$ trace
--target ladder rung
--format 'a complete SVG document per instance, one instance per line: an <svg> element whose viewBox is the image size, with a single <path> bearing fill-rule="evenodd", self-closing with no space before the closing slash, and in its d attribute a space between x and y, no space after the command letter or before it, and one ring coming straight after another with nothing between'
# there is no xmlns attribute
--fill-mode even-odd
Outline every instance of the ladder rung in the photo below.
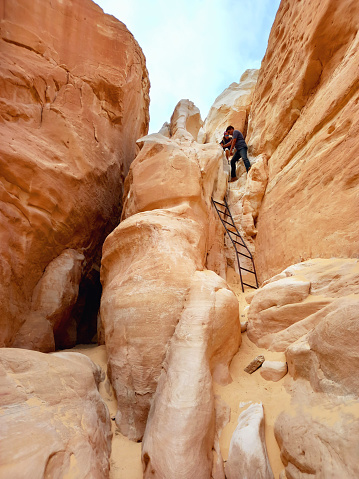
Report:
<svg viewBox="0 0 359 479"><path fill-rule="evenodd" d="M244 244L237 242L239 241L233 240L234 242L240 246L241 246L247 249L246 245L243 243Z"/></svg>
<svg viewBox="0 0 359 479"><path fill-rule="evenodd" d="M240 234L234 231L231 231L227 229L227 232L232 234L242 239Z"/></svg>
<svg viewBox="0 0 359 479"><path fill-rule="evenodd" d="M233 228L235 228L235 227L234 223L230 223L227 221L223 219L222 220L222 221L229 225Z"/></svg>
<svg viewBox="0 0 359 479"><path fill-rule="evenodd" d="M217 212L219 212L220 213L228 216L227 212L226 211L222 211L217 208Z"/></svg>
<svg viewBox="0 0 359 479"><path fill-rule="evenodd" d="M250 273L255 274L255 272L247 269L243 267L241 267L241 269Z"/></svg>
<svg viewBox="0 0 359 479"><path fill-rule="evenodd" d="M254 259L252 257L238 251L238 255L239 253L240 255L252 260Z"/></svg>
<svg viewBox="0 0 359 479"><path fill-rule="evenodd" d="M216 201L212 199L213 203L220 205L224 207L226 207L226 205Z"/></svg>
<svg viewBox="0 0 359 479"><path fill-rule="evenodd" d="M243 283L243 284L254 289L257 289L257 286L255 286L248 284L244 282Z"/></svg>
<svg viewBox="0 0 359 479"><path fill-rule="evenodd" d="M212 201L219 217L233 244L237 257L239 272L242 270L255 275L255 278L257 286L254 286L243 282L241 273L240 275L242 287L242 291L244 291L244 285L254 289L258 289L258 283L253 258L241 235L239 233L237 229L226 200L224 198L225 204L215 201L212 197ZM241 267L238 255L244 256L252 261L254 271ZM245 248L249 254L248 255L239 251L236 245L238 245L238 247ZM221 216L221 214L229 217L231 222L224 220ZM223 211L216 206L216 204L226 209ZM239 242L230 235L241 239L240 240L243 242ZM235 229L235 231L231 231L231 230L225 226L229 225L230 228Z"/></svg>

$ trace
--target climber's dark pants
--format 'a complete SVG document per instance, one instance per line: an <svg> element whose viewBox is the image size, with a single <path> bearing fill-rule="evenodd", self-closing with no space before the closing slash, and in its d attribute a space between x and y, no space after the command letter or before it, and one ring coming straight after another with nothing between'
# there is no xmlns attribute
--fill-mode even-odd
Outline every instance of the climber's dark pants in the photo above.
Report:
<svg viewBox="0 0 359 479"><path fill-rule="evenodd" d="M242 158L247 171L248 172L251 166L247 156L247 149L248 148L244 147L236 151L231 160L231 176L232 178L236 177L236 162L241 158Z"/></svg>

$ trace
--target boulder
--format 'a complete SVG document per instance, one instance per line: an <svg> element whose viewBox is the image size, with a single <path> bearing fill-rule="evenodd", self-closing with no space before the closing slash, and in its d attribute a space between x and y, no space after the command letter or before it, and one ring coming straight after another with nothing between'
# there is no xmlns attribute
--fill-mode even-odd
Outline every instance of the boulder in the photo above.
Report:
<svg viewBox="0 0 359 479"><path fill-rule="evenodd" d="M199 109L194 104L194 103L188 100L180 100L176 106L170 120L170 130L171 136L175 139L184 139L197 140L199 132L203 125Z"/></svg>
<svg viewBox="0 0 359 479"><path fill-rule="evenodd" d="M119 221L124 178L137 151L136 140L148 132L149 82L143 53L128 29L114 17L104 14L100 7L90 0L75 0L68 2L57 0L6 0L1 10L0 55L0 127L2 140L0 146L1 193L0 244L0 346L18 345L24 348L53 349L48 314L55 314L60 328L54 335L62 341L67 334L69 309L75 298L79 280L91 267L94 257L100 251L104 238ZM58 298L63 298L64 304L51 312L31 302L37 302L35 289L49 280L49 269L54 272L69 250L79 257L84 256L83 270L77 265L69 277L69 284L64 284L66 274L56 285ZM61 307L64 313L63 319L59 317Z"/></svg>
<svg viewBox="0 0 359 479"><path fill-rule="evenodd" d="M288 367L286 362L278 361L268 361L266 360L260 369L260 373L262 377L268 381L276 382L283 378L288 372Z"/></svg>
<svg viewBox="0 0 359 479"><path fill-rule="evenodd" d="M249 406L245 411L240 414L237 427L233 434L230 444L229 454L225 469L226 479L250 479L254 478L263 479L275 479L270 466L265 443L264 424L264 415L262 403L257 403Z"/></svg>
<svg viewBox="0 0 359 479"><path fill-rule="evenodd" d="M338 314L339 309L344 308L341 314L345 314L345 299L353 295L359 294L359 260L339 259L332 259L316 259L290 266L280 274L273 277L254 293L248 311L248 337L259 346L278 351L282 351L313 329L325 319L330 314Z"/></svg>
<svg viewBox="0 0 359 479"><path fill-rule="evenodd" d="M343 298L335 302L335 307L321 320L317 326L296 342L289 346L286 352L289 371L294 379L303 378L308 380L314 390L340 395L347 395L354 394L359 397L359 379L357 374L359 367L359 294L353 297Z"/></svg>
<svg viewBox="0 0 359 479"><path fill-rule="evenodd" d="M103 379L102 370L84 355L77 353L63 353L45 354L38 352L3 347L0 351L0 380L2 393L0 400L0 447L1 451L0 476L14 478L29 477L36 479L47 477L109 478L111 443L111 428L109 412L98 391L98 384Z"/></svg>

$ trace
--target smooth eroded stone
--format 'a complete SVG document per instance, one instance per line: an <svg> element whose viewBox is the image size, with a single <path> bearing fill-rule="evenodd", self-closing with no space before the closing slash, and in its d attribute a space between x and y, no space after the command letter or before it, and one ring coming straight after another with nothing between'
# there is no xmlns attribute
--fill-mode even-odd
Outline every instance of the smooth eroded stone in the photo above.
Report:
<svg viewBox="0 0 359 479"><path fill-rule="evenodd" d="M267 453L265 441L264 422L264 415L262 403L250 405L245 411L241 413L238 419L238 424L234 432L230 443L229 454L225 469L226 479L250 479L254 478L267 479L274 479Z"/></svg>
<svg viewBox="0 0 359 479"><path fill-rule="evenodd" d="M144 146L132 164L126 182L122 222L107 238L104 244L101 271L103 290L101 305L101 320L104 326L109 376L115 391L118 403L116 421L121 433L136 441L142 439L153 395L156 390L171 339L186 307L194 276L201 271L225 276L225 268L223 240L224 230L212 205L211 197L224 198L226 185L220 148L216 145L205 145L195 142L191 133L184 128L198 128L197 110L185 101L178 104L171 120L171 132L176 138L153 133L139 140ZM211 379L226 385L230 380L228 366L239 345L240 330L238 302L233 293L221 286L217 296L216 308L231 304L227 324L219 323L219 331L209 339ZM191 303L201 318L207 308L207 303L199 301ZM228 347L223 347L225 339Z"/></svg>
<svg viewBox="0 0 359 479"><path fill-rule="evenodd" d="M41 479L45 477L75 477L81 479L91 477L98 479L109 477L111 444L111 428L109 412L98 391L98 384L103 378L103 371L84 355L77 353L58 353L50 354L11 348L0 348L0 388L2 392L0 399L0 448L1 452L0 477Z"/></svg>
<svg viewBox="0 0 359 479"><path fill-rule="evenodd" d="M229 414L227 410L219 405L215 408L211 371L228 369L229 360L238 349L240 342L239 328L234 325L231 318L236 316L238 305L234 293L227 289L226 282L211 271L197 271L193 276L189 293L181 317L171 341L151 407L143 440L142 455L144 478L166 479L172 477L207 479L211 475L214 459L212 451L216 437L216 462L217 478L221 467L220 452L218 441L218 436Z"/></svg>
<svg viewBox="0 0 359 479"><path fill-rule="evenodd" d="M286 362L276 361L268 361L266 360L263 364L260 370L260 373L263 378L267 380L276 382L283 378L288 372L288 367Z"/></svg>

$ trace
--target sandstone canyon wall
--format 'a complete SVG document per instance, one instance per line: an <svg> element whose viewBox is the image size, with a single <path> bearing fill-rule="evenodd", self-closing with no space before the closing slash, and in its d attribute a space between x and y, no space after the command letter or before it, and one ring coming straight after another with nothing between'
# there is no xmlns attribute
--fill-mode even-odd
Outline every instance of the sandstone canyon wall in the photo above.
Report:
<svg viewBox="0 0 359 479"><path fill-rule="evenodd" d="M327 0L315 2L308 0L282 0L270 36L267 51L263 60L252 104L247 139L252 157L261 154L268 156L269 178L256 226L258 232L255 243L256 249L256 262L261 280L266 279L292 264L310 258L357 257L359 244L359 209L358 202L359 180L359 145L357 140L359 132L359 32L359 3L355 0Z"/></svg>
<svg viewBox="0 0 359 479"><path fill-rule="evenodd" d="M77 299L79 284L84 271L89 270L105 236L118 223L124 178L138 150L135 141L148 132L149 81L143 54L135 39L123 24L103 11L90 0L2 0L0 4L1 32L0 55L0 126L2 140L0 146L0 184L1 190L0 249L0 344L47 351L65 345L73 324L69 324L72 308Z"/></svg>

